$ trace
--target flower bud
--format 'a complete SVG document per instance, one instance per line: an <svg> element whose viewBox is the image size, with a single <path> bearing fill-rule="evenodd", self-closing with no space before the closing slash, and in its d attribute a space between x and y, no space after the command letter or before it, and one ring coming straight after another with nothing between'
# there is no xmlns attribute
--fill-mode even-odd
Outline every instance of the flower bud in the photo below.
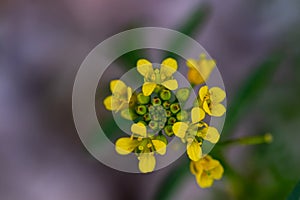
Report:
<svg viewBox="0 0 300 200"><path fill-rule="evenodd" d="M157 94L164 88L162 85L156 85L155 90L154 88L154 93L158 93Z"/></svg>
<svg viewBox="0 0 300 200"><path fill-rule="evenodd" d="M180 111L180 107L178 103L173 103L172 105L171 103L170 110L173 114L175 114Z"/></svg>
<svg viewBox="0 0 300 200"><path fill-rule="evenodd" d="M170 100L171 96L171 91L166 89L164 89L160 92L160 96L162 100L167 101L165 100Z"/></svg>
<svg viewBox="0 0 300 200"><path fill-rule="evenodd" d="M186 121L188 119L188 115L187 111L183 110L181 110L181 111L177 113L176 117L178 121Z"/></svg>
<svg viewBox="0 0 300 200"><path fill-rule="evenodd" d="M149 126L152 130L157 130L158 128L158 123L154 121L150 121Z"/></svg>
<svg viewBox="0 0 300 200"><path fill-rule="evenodd" d="M166 135L170 136L169 137L173 135L174 135L172 128L172 125L169 125L165 126L164 130Z"/></svg>
<svg viewBox="0 0 300 200"><path fill-rule="evenodd" d="M151 118L149 114L150 113L146 113L143 117L144 121L148 122L149 120L150 122Z"/></svg>
<svg viewBox="0 0 300 200"><path fill-rule="evenodd" d="M158 128L161 129L163 129L165 125L165 123L163 122L159 122L158 124Z"/></svg>
<svg viewBox="0 0 300 200"><path fill-rule="evenodd" d="M163 106L165 109L169 109L170 107L170 102L169 101L165 101L164 103L163 101Z"/></svg>
<svg viewBox="0 0 300 200"><path fill-rule="evenodd" d="M140 115L144 115L147 111L147 110L146 106L142 105L138 105L136 108L136 113Z"/></svg>
<svg viewBox="0 0 300 200"><path fill-rule="evenodd" d="M152 103L154 106L161 105L161 103L162 103L160 98L158 97L154 97L151 102L152 102Z"/></svg>
<svg viewBox="0 0 300 200"><path fill-rule="evenodd" d="M166 110L166 116L167 118L171 117L172 114L170 110Z"/></svg>
<svg viewBox="0 0 300 200"><path fill-rule="evenodd" d="M171 117L167 120L169 121L167 123L170 125L174 125L172 124L176 123L177 120L175 119L177 118Z"/></svg>
<svg viewBox="0 0 300 200"><path fill-rule="evenodd" d="M190 93L190 92L189 88L181 88L177 90L176 95L177 98L179 102L184 102L188 100Z"/></svg>
<svg viewBox="0 0 300 200"><path fill-rule="evenodd" d="M146 104L149 103L150 99L150 97L148 96L144 96L144 94L142 93L140 93L137 95L137 99L138 103L142 104Z"/></svg>

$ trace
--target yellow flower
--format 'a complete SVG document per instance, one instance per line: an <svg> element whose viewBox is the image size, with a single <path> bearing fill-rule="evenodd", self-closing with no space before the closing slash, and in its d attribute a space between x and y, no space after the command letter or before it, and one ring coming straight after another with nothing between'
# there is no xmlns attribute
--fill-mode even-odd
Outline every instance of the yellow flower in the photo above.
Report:
<svg viewBox="0 0 300 200"><path fill-rule="evenodd" d="M200 88L199 93L200 98L202 107L205 112L212 116L220 117L221 116L226 112L226 108L220 103L225 99L226 95L225 91L220 88L216 87L211 87L213 88L208 89L208 86L204 86Z"/></svg>
<svg viewBox="0 0 300 200"><path fill-rule="evenodd" d="M189 68L188 72L187 77L190 82L191 83L196 85L205 83L205 82L209 77L212 71L216 65L214 60L210 60L206 59L206 55L205 54L201 54L200 56L200 60L189 59L187 60L186 64Z"/></svg>
<svg viewBox="0 0 300 200"><path fill-rule="evenodd" d="M191 118L192 122L191 123L185 122L177 122L174 124L172 128L175 135L180 138L185 142L187 143L187 153L190 159L194 161L198 161L202 156L202 150L201 148L203 139L204 140L206 140L212 143L216 143L219 139L220 136L216 128L212 127L208 127L208 125L200 120L204 119L205 115L204 111L200 108L196 107L192 109L191 114Z"/></svg>
<svg viewBox="0 0 300 200"><path fill-rule="evenodd" d="M166 144L160 140L156 139L152 139L148 136L146 127L143 123L132 124L131 129L132 133L131 137L127 137L119 138L116 142L115 147L117 152L122 155L126 155L132 152L133 152L137 153L139 161L139 168L141 172L145 173L152 172L154 169L156 164L156 160L154 154L155 153L159 153L157 154L164 155L166 152Z"/></svg>
<svg viewBox="0 0 300 200"><path fill-rule="evenodd" d="M179 87L178 86L177 80L173 79L172 75L175 73L178 67L176 59L168 58L161 63L161 65L160 69L153 69L152 63L145 59L142 59L138 60L137 65L137 69L140 74L144 76L144 81L145 81L142 88L143 94L146 96L150 96L154 90L157 84L158 85L162 85L167 88L171 90L175 90Z"/></svg>
<svg viewBox="0 0 300 200"><path fill-rule="evenodd" d="M198 184L201 188L206 188L211 187L215 179L216 180L220 180L222 177L224 170L220 162L207 155L203 158L196 162L195 161L191 161L190 165L190 169L191 173L195 175L196 180Z"/></svg>
<svg viewBox="0 0 300 200"><path fill-rule="evenodd" d="M104 103L105 106L107 110L110 110L118 112L119 111L127 107L131 99L132 94L132 90L131 88L126 86L126 85L123 81L119 80L112 80L110 83L110 89L112 93L112 95L105 98Z"/></svg>

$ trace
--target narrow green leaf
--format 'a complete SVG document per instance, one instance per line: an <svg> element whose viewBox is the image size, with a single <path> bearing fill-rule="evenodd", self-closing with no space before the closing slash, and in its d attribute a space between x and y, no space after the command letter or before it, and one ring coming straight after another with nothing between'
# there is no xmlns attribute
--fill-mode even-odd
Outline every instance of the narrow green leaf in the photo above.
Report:
<svg viewBox="0 0 300 200"><path fill-rule="evenodd" d="M288 197L287 200L300 200L300 181L299 181L293 190Z"/></svg>
<svg viewBox="0 0 300 200"><path fill-rule="evenodd" d="M282 55L277 53L272 55L266 60L258 67L254 71L241 86L236 95L233 99L228 108L227 111L226 121L223 130L224 135L230 134L240 119L242 118L243 114L247 113L251 107L251 105L261 94L266 87L268 82L270 82L277 68L279 67L282 60Z"/></svg>

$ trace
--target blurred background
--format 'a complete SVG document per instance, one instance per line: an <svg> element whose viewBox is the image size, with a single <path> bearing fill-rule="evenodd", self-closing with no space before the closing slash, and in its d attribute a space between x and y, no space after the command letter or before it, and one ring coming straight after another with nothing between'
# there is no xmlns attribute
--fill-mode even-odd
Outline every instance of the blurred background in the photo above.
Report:
<svg viewBox="0 0 300 200"><path fill-rule="evenodd" d="M4 0L0 2L0 196L0 200L58 200L141 199L145 200L164 199L285 199L300 179L300 159L299 155L300 127L300 36L300 2L296 0L249 1L233 0L224 1L218 0L203 1L189 0L144 1L132 0L125 1L95 0L28 1ZM222 180L216 182L212 188L202 190L197 186L194 176L190 173L184 157L168 167L147 175L122 173L107 167L100 163L89 154L79 139L72 119L72 88L76 73L85 56L100 42L115 34L128 29L143 26L154 26L175 29L187 34L197 40L209 53L216 60L227 90L228 109L227 118L221 140L225 141L229 139L272 132L274 138L273 143L253 146L236 146L216 147L212 153L224 165L225 173ZM116 76L122 74L124 64L115 64ZM135 59L126 59L126 65L135 65ZM110 82L102 79L104 85ZM107 87L104 94L109 92Z"/></svg>

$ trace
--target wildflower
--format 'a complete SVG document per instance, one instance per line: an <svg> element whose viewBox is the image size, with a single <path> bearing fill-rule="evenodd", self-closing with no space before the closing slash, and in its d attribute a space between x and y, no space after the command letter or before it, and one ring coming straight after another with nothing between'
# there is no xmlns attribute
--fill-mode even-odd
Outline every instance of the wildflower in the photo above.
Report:
<svg viewBox="0 0 300 200"><path fill-rule="evenodd" d="M221 88L215 87L208 89L208 86L204 86L200 88L199 93L200 98L203 110L207 113L212 116L220 117L221 116L226 112L226 108L221 103L225 98L226 97L226 93Z"/></svg>
<svg viewBox="0 0 300 200"><path fill-rule="evenodd" d="M128 107L129 104L132 96L132 90L131 88L126 86L126 85L123 81L119 80L112 80L110 83L110 89L112 93L112 95L105 98L104 103L105 106L107 110L110 110L118 112L119 111L127 107Z"/></svg>
<svg viewBox="0 0 300 200"><path fill-rule="evenodd" d="M145 96L150 96L157 86L161 85L171 90L175 90L179 87L178 86L177 80L173 79L172 75L175 73L178 67L176 59L168 58L161 63L160 69L153 69L152 65L153 64L148 61L149 60L143 59L138 60L137 65L137 69L140 74L144 76L144 81L145 81L142 88L142 91Z"/></svg>
<svg viewBox="0 0 300 200"><path fill-rule="evenodd" d="M211 60L207 59L205 54L201 54L200 56L200 60L188 59L186 63L186 64L189 68L187 75L188 80L193 84L196 85L205 83L205 82L209 77L212 71L216 65L214 60Z"/></svg>
<svg viewBox="0 0 300 200"><path fill-rule="evenodd" d="M201 188L206 188L211 187L214 181L214 180L218 180L221 179L223 174L224 170L220 162L212 158L212 157L208 155L197 161L191 161L190 165L190 169L191 173L195 175L196 180L198 184Z"/></svg>
<svg viewBox="0 0 300 200"><path fill-rule="evenodd" d="M118 153L122 155L126 155L132 152L134 152L138 155L139 163L139 168L141 172L145 173L152 172L154 169L156 164L156 160L154 154L155 152L163 156L166 152L166 143L161 140L157 139L152 139L152 137L147 134L147 131L146 126L141 123L137 123L132 125L131 128L132 133L131 137L127 137L119 138L116 142L115 146Z"/></svg>
<svg viewBox="0 0 300 200"><path fill-rule="evenodd" d="M190 159L194 161L198 161L202 156L202 150L201 148L203 139L204 140L206 140L212 143L216 143L219 139L219 134L217 130L213 127L207 127L209 126L200 120L204 119L205 115L204 111L200 108L196 107L192 109L191 114L191 123L187 122L176 122L173 126L173 131L176 136L180 138L185 142L187 143L187 153Z"/></svg>

